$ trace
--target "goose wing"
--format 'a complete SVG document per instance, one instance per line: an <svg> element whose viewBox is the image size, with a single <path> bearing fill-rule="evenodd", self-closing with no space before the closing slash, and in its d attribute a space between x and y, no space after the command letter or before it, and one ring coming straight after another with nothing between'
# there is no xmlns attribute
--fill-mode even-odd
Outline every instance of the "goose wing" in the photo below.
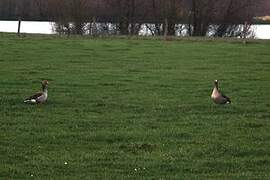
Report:
<svg viewBox="0 0 270 180"><path fill-rule="evenodd" d="M227 102L231 103L231 102L230 98L223 94L222 93L222 97L226 99L227 101Z"/></svg>
<svg viewBox="0 0 270 180"><path fill-rule="evenodd" d="M41 92L39 92L25 99L25 101L33 99L35 99L35 100L39 97L43 95L43 93Z"/></svg>

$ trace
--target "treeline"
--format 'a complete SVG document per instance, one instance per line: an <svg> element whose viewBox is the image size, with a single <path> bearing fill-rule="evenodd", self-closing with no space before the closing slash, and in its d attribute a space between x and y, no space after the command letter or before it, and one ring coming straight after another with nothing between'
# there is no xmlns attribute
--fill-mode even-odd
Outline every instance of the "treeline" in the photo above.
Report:
<svg viewBox="0 0 270 180"><path fill-rule="evenodd" d="M211 35L220 37L225 36L239 36L242 31L247 31L250 24L252 24L253 18L266 4L268 0L176 0L0 0L0 19L13 20L19 19L26 20L46 20L56 22L55 30L60 33L75 34L85 34L87 31L89 34L102 33L106 32L124 35L137 35L143 27L153 35L173 35L180 34L188 36L204 36L210 33Z"/></svg>

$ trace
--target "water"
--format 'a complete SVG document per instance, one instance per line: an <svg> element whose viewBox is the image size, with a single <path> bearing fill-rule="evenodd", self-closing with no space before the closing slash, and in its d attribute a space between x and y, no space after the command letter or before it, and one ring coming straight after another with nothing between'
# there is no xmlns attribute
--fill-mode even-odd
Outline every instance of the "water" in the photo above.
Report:
<svg viewBox="0 0 270 180"><path fill-rule="evenodd" d="M29 33L48 34L55 34L52 27L53 23L51 22L47 22L27 21L22 21L21 26L21 32L24 33ZM257 39L270 39L270 25L253 25L253 26L255 33ZM16 21L0 21L0 32L17 32L18 24L18 22ZM140 34L144 34L146 33L142 33Z"/></svg>
<svg viewBox="0 0 270 180"><path fill-rule="evenodd" d="M270 25L254 25L256 26L255 29L256 38L261 39L270 39Z"/></svg>
<svg viewBox="0 0 270 180"><path fill-rule="evenodd" d="M52 24L54 24L50 22L46 22L28 21L22 21L21 24L21 32L24 33L29 33L46 34L52 34L54 33L52 29ZM0 21L0 32L17 32L18 26L18 21Z"/></svg>

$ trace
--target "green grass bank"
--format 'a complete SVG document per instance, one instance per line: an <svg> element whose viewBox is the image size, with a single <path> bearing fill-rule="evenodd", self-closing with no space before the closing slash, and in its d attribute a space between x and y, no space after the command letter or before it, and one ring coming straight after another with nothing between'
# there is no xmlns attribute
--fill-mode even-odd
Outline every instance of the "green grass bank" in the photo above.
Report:
<svg viewBox="0 0 270 180"><path fill-rule="evenodd" d="M21 39L11 34L0 34L0 179L270 179L270 41L254 41L244 45L240 41L216 40L207 41L191 40L166 41L151 39L106 38L84 38L78 37L64 38L53 36L27 36ZM40 89L40 82L44 79L49 80L49 98L47 104L37 105L23 104L23 98ZM232 98L232 105L220 106L213 104L210 97L214 79L220 79L220 89Z"/></svg>

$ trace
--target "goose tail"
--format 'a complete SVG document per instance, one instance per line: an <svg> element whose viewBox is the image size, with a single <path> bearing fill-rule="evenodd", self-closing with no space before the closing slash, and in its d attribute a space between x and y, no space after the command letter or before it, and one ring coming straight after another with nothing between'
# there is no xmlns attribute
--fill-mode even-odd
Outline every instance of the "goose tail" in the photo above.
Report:
<svg viewBox="0 0 270 180"><path fill-rule="evenodd" d="M227 102L227 104L231 104L231 102L230 97L229 99L226 95L225 97L227 100L226 104Z"/></svg>
<svg viewBox="0 0 270 180"><path fill-rule="evenodd" d="M36 100L34 99L26 99L22 102L32 104L36 103Z"/></svg>

